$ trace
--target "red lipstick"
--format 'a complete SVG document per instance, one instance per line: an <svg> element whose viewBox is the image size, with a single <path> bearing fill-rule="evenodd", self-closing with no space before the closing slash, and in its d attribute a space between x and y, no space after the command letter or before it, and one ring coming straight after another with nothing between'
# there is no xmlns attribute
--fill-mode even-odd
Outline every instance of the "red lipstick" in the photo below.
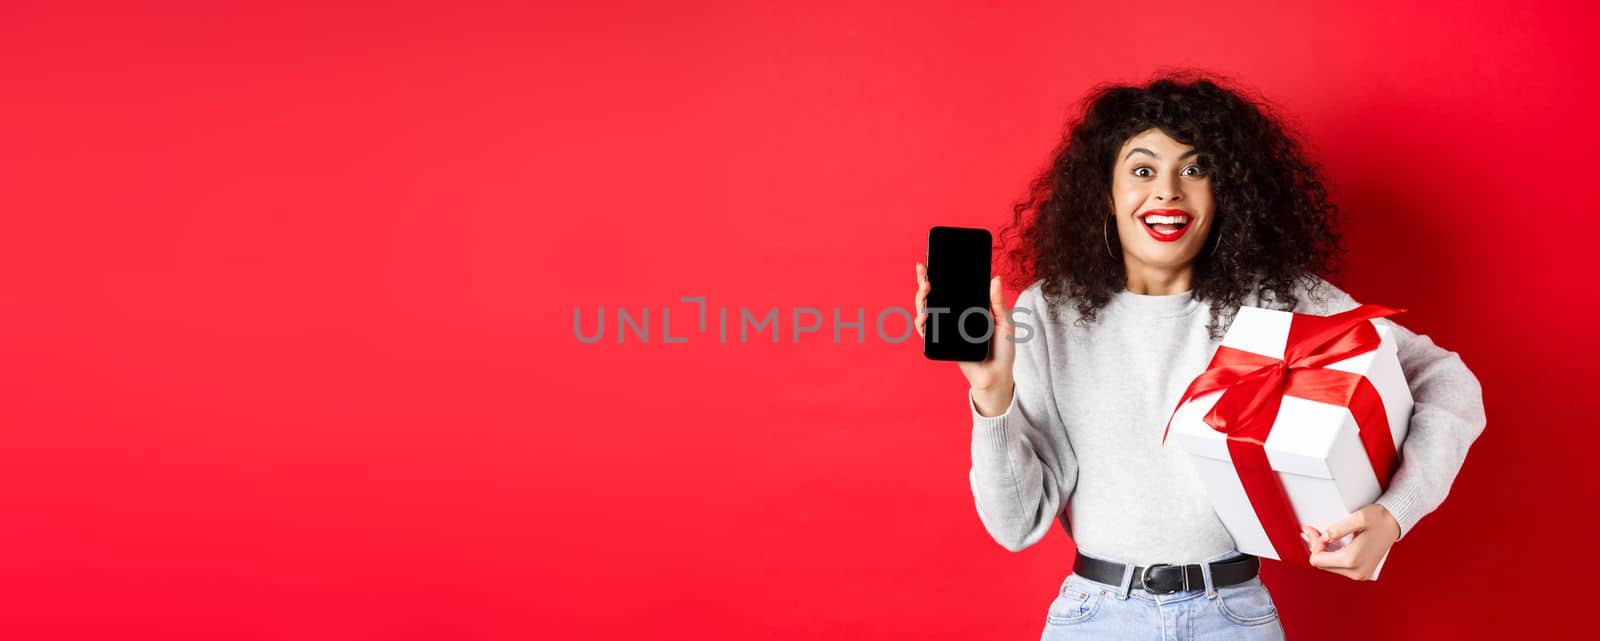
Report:
<svg viewBox="0 0 1600 641"><path fill-rule="evenodd" d="M1175 242L1183 236L1194 223L1193 215L1186 211L1175 209L1150 210L1139 214L1136 218L1140 225L1156 240L1162 242ZM1144 223L1144 217L1149 215L1184 216L1190 220L1183 227L1171 232L1162 232L1149 225Z"/></svg>

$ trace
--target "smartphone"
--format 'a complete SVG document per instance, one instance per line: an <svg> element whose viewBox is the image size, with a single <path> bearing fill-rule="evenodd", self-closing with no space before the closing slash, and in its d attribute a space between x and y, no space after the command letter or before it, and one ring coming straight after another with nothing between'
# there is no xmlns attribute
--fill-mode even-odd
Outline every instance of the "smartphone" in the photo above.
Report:
<svg viewBox="0 0 1600 641"><path fill-rule="evenodd" d="M929 316L926 320L924 339L924 354L929 360L983 362L990 354L990 343L995 333L990 308L989 283L991 276L992 236L986 229L934 226L929 231L927 255L927 276L930 288L926 300Z"/></svg>

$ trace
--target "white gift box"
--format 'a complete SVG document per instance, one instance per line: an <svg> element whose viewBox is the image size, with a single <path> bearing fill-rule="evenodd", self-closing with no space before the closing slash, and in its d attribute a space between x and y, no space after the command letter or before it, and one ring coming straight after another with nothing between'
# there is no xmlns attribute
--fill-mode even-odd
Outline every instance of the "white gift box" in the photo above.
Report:
<svg viewBox="0 0 1600 641"><path fill-rule="evenodd" d="M1292 505L1297 522L1324 529L1358 509L1374 502L1382 493L1359 436L1356 419L1349 408L1285 395L1263 448ZM1219 390L1195 397L1177 409L1172 419L1171 436L1190 456L1193 466L1205 485L1218 516L1241 552L1274 559L1281 558L1268 538L1232 464L1225 436L1203 421L1223 393ZM1379 318L1370 320L1383 342L1377 349L1323 366L1367 377L1381 397L1390 432L1397 449L1405 438L1414 403L1399 363L1392 321ZM1283 359L1294 313L1241 306L1221 344L1275 359ZM1330 551L1349 541L1348 536L1329 545Z"/></svg>

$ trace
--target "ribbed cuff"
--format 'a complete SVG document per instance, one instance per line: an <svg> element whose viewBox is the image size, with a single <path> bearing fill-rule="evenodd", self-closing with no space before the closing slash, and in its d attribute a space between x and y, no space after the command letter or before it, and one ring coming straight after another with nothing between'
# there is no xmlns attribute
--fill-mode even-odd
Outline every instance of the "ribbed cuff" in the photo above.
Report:
<svg viewBox="0 0 1600 641"><path fill-rule="evenodd" d="M1414 483L1398 487L1392 486L1374 502L1383 506L1396 520L1400 527L1400 534L1397 541L1411 531L1415 525L1426 513L1419 486Z"/></svg>
<svg viewBox="0 0 1600 641"><path fill-rule="evenodd" d="M973 419L975 441L984 442L994 451L1004 451L1009 441L1009 433L1007 429L1008 419L1015 412L1016 402L1016 389L1013 385L1013 393L1006 409L1001 415L993 417L987 417L980 414L970 389L969 390L969 404Z"/></svg>
<svg viewBox="0 0 1600 641"><path fill-rule="evenodd" d="M998 421L1009 415L1013 410L1016 404L1017 389L1014 383L1012 386L1012 394L1005 410L1000 416L992 417L986 417L980 414L976 405L974 395L969 387L969 402L975 419L982 420Z"/></svg>

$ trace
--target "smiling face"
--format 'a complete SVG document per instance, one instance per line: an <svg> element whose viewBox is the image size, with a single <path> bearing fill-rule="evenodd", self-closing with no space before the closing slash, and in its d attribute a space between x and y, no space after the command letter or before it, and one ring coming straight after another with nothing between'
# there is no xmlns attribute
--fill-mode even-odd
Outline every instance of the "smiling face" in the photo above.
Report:
<svg viewBox="0 0 1600 641"><path fill-rule="evenodd" d="M1194 147L1178 142L1156 127L1131 136L1117 153L1111 188L1117 230L1128 275L1129 289L1141 293L1177 293L1188 289L1194 261L1204 248L1213 222L1214 206L1210 173Z"/></svg>

